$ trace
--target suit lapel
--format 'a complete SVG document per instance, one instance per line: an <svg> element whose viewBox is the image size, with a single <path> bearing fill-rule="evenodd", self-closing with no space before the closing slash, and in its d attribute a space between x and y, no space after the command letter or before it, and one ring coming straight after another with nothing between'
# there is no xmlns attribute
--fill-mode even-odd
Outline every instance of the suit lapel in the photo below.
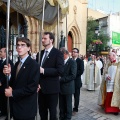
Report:
<svg viewBox="0 0 120 120"><path fill-rule="evenodd" d="M65 62L64 69L67 70L68 68L68 64L69 66L70 57L66 63Z"/></svg>

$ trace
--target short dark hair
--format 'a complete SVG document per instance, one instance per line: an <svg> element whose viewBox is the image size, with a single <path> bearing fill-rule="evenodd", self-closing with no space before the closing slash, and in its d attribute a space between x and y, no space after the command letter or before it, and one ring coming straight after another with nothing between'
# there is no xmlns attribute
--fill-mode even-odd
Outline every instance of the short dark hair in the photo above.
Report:
<svg viewBox="0 0 120 120"><path fill-rule="evenodd" d="M79 49L78 48L74 48L71 50L77 50L78 54L79 53Z"/></svg>
<svg viewBox="0 0 120 120"><path fill-rule="evenodd" d="M49 38L54 40L53 41L52 43L54 43L55 39L54 34L51 32L44 32L44 35L48 35L49 33Z"/></svg>
<svg viewBox="0 0 120 120"><path fill-rule="evenodd" d="M64 54L70 55L69 54L68 50L64 49L61 49L61 52Z"/></svg>
<svg viewBox="0 0 120 120"><path fill-rule="evenodd" d="M6 51L6 47L2 46L0 49L1 50L3 48L5 48L4 51L5 54L7 50Z"/></svg>
<svg viewBox="0 0 120 120"><path fill-rule="evenodd" d="M23 37L19 37L18 39L17 37L16 44L20 41L24 42L25 44L26 42L27 47L31 47L31 41L27 38Z"/></svg>

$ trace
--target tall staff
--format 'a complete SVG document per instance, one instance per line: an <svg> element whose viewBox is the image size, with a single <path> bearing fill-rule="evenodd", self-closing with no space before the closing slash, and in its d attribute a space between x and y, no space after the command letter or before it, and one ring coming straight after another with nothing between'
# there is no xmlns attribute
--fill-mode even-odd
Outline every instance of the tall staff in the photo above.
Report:
<svg viewBox="0 0 120 120"><path fill-rule="evenodd" d="M45 6L45 2L46 0L43 1L43 4L42 13L43 11L42 16L42 23L40 28L40 23L39 26L38 30L39 29L38 31L40 31L39 40L39 52L38 63L40 63L40 58L42 45L42 36L43 32L44 28L43 30L44 26L44 16Z"/></svg>
<svg viewBox="0 0 120 120"><path fill-rule="evenodd" d="M60 27L59 22L60 18L59 11L60 8L58 3L58 14L57 18L58 16L57 21L57 47L59 50L59 43L60 43L59 39L60 41L59 36L60 30L59 29L59 25Z"/></svg>
<svg viewBox="0 0 120 120"><path fill-rule="evenodd" d="M38 30L40 34L39 35L39 53L38 62L40 65L40 58L41 54L42 42L42 36L43 32L44 28L43 30L44 26L44 16L45 6L45 2L46 0L43 1L42 15L42 23L40 28L40 22L39 25ZM38 114L38 93L37 95L37 112ZM36 116L36 120L37 120L37 115Z"/></svg>
<svg viewBox="0 0 120 120"><path fill-rule="evenodd" d="M67 45L66 46L68 50L68 35L67 22L67 13L66 16L66 37Z"/></svg>
<svg viewBox="0 0 120 120"><path fill-rule="evenodd" d="M9 27L10 13L10 0L7 0L7 14L6 27L7 25L6 32L6 65L8 65L8 58L9 44ZM9 96L7 99L7 110L8 116L8 120L10 120L10 109ZM6 75L7 87L9 87L9 75Z"/></svg>
<svg viewBox="0 0 120 120"><path fill-rule="evenodd" d="M95 90L95 54L94 56L94 92Z"/></svg>

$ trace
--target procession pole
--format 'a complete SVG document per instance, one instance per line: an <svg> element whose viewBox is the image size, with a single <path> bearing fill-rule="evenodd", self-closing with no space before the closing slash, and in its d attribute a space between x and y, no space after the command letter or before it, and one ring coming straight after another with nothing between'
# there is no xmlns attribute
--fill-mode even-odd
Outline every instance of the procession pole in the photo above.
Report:
<svg viewBox="0 0 120 120"><path fill-rule="evenodd" d="M43 30L44 26L43 28L44 24L44 14L45 6L45 2L46 0L43 1L43 5L42 12L43 10L42 17L42 23L40 28L40 23L39 26L39 32L40 30L39 34L40 32L39 39L39 52L38 63L40 63L40 58L42 45L42 38L43 32L44 28Z"/></svg>
<svg viewBox="0 0 120 120"><path fill-rule="evenodd" d="M57 47L59 50L59 41L60 43L59 38L60 29L59 25L60 27L59 22L60 18L59 11L59 3L58 6L58 14L57 18L58 16L57 21Z"/></svg>
<svg viewBox="0 0 120 120"><path fill-rule="evenodd" d="M10 13L10 0L7 0L7 14L6 27L6 65L10 64L9 63L8 57L10 56L8 56L9 48L9 27ZM9 97L7 97L7 108L8 120L10 120L10 108ZM9 75L7 74L6 76L7 88L9 87Z"/></svg>
<svg viewBox="0 0 120 120"><path fill-rule="evenodd" d="M67 46L66 46L68 50L68 35L67 24L68 20L67 22L67 13L66 16L66 38Z"/></svg>
<svg viewBox="0 0 120 120"><path fill-rule="evenodd" d="M39 52L38 58L38 62L40 65L40 58L41 54L42 42L43 29L44 23L44 14L45 6L45 2L46 0L43 1L42 15L42 23L40 28L40 23L38 21L39 26L38 24L39 28L38 26L39 36L39 51L38 54ZM37 113L38 115L38 105L39 107L38 102L38 92L37 95ZM38 120L37 117L37 115L36 116L36 120Z"/></svg>
<svg viewBox="0 0 120 120"><path fill-rule="evenodd" d="M59 25L60 21L60 16L59 11L60 7L58 2L58 7L57 5L58 10L57 23L57 47L59 50L60 37L59 39L60 33L60 23ZM59 99L58 99L57 112L57 120L59 120Z"/></svg>
<svg viewBox="0 0 120 120"><path fill-rule="evenodd" d="M95 54L94 56L94 92L95 90Z"/></svg>
<svg viewBox="0 0 120 120"><path fill-rule="evenodd" d="M20 37L19 24L19 13L17 11L17 25L18 37Z"/></svg>

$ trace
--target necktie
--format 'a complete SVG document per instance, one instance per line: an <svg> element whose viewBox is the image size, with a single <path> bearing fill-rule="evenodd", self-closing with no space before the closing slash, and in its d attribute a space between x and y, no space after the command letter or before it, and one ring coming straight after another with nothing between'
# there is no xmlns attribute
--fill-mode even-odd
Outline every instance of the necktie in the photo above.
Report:
<svg viewBox="0 0 120 120"><path fill-rule="evenodd" d="M66 62L64 59L64 64L65 66Z"/></svg>
<svg viewBox="0 0 120 120"><path fill-rule="evenodd" d="M21 67L22 62L20 61L17 67L16 74L17 77L19 71Z"/></svg>
<svg viewBox="0 0 120 120"><path fill-rule="evenodd" d="M4 62L1 58L0 63L0 65Z"/></svg>
<svg viewBox="0 0 120 120"><path fill-rule="evenodd" d="M45 51L45 55L42 62L42 67L47 57L48 51Z"/></svg>

